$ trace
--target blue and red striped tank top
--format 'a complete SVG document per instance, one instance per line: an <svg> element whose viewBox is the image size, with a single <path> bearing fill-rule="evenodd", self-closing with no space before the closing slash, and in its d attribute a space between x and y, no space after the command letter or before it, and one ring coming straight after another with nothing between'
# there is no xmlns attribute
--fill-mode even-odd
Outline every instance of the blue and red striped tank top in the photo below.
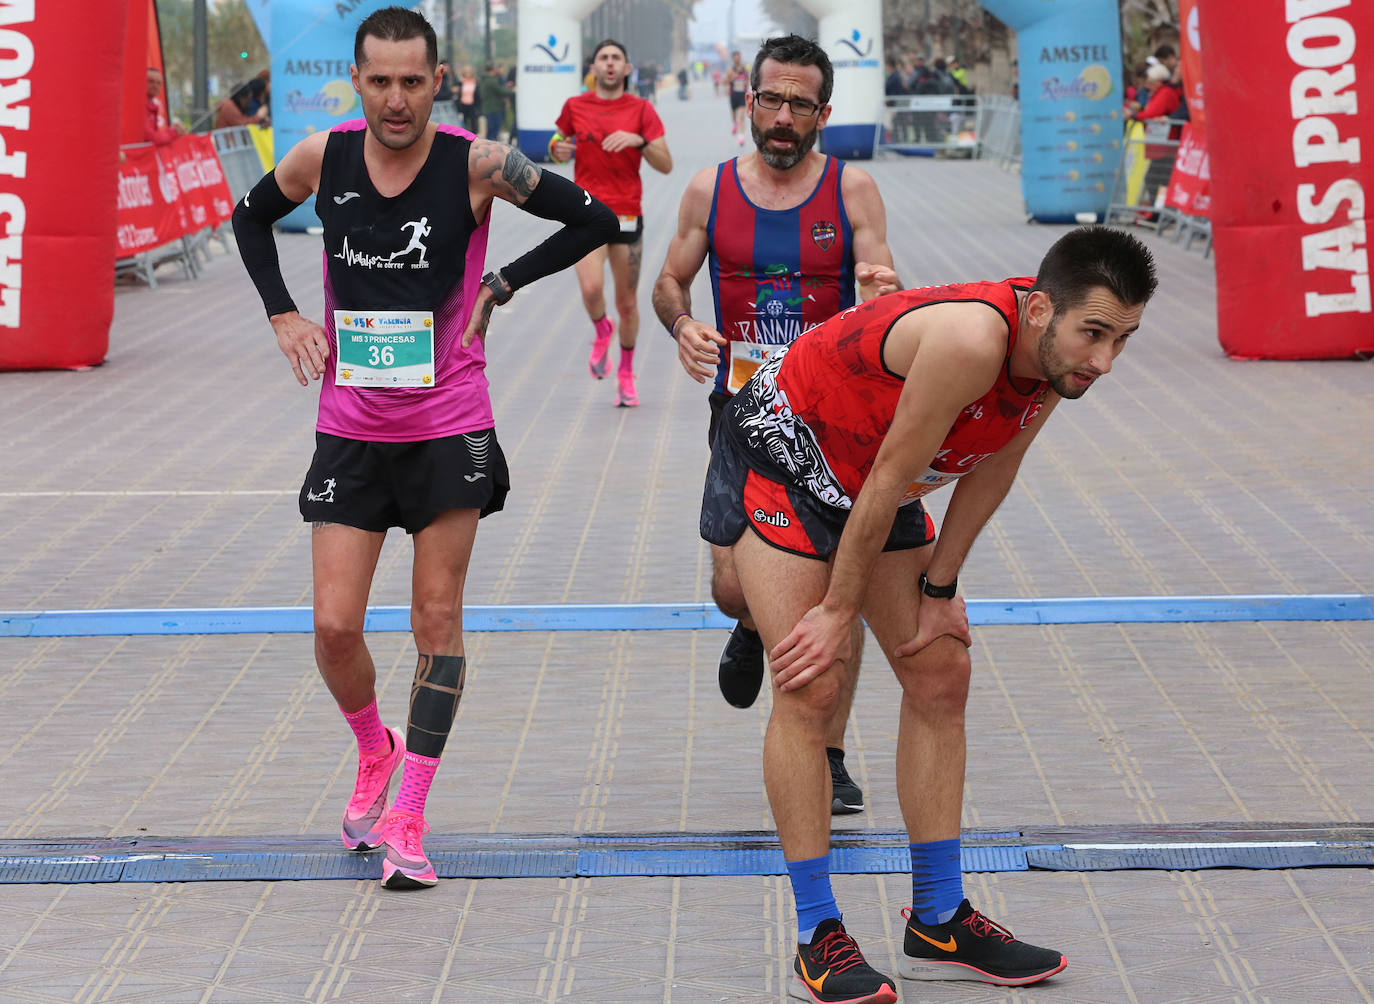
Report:
<svg viewBox="0 0 1374 1004"><path fill-rule="evenodd" d="M707 227L710 274L718 329L727 339L713 389L734 395L773 350L855 303L853 235L841 193L843 162L828 156L822 175L811 195L798 206L783 210L763 209L749 199L740 183L737 158L719 165Z"/></svg>

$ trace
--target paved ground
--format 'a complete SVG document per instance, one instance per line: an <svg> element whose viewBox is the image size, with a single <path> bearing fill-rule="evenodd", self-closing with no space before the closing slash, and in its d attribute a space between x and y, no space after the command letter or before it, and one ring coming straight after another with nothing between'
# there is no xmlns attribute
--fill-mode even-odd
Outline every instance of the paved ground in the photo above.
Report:
<svg viewBox="0 0 1374 1004"><path fill-rule="evenodd" d="M790 890L778 877L452 880L423 895L385 895L370 881L7 886L0 898L0 999L26 1001L496 1000L641 1001L782 1000L790 968ZM1216 347L1212 262L1154 237L1162 290L1113 375L1082 401L1060 408L961 577L970 597L1374 592L1374 405L1368 364L1227 362ZM198 282L168 273L158 291L121 285L108 363L87 373L0 374L0 610L308 604L308 537L293 500L311 450L314 394L294 385L237 260L220 252ZM1374 623L999 627L977 633L965 826L998 828L1299 820L1330 825L1374 820ZM329 848L353 775L350 741L315 674L308 635L0 640L1 838L314 835ZM466 700L430 805L436 832L457 833L732 831L770 826L757 757L768 706L740 713L720 701L714 678L723 632L471 634ZM469 583L470 603L706 601L709 559L694 530L707 449L704 392L681 373L669 338L646 322L639 359L641 408L613 409L613 386L586 377L589 331L570 272L521 293L496 321L489 345L493 403L516 485L505 512L483 523ZM1063 949L1071 966L1052 982L1024 991L904 983L904 1001L1369 1001L1374 999L1374 879L1366 868L1280 871L1001 873L966 876L975 903L1025 937ZM899 159L868 164L886 197L898 269L910 285L1028 273L1063 228L1024 225L1016 177L979 163ZM688 174L734 153L724 105L701 98L662 105L678 167L666 179L647 171L644 309ZM871 805L842 828L898 829L892 772L895 686L872 648L850 731L850 764ZM893 971L910 887L903 876L838 876L847 923L878 967ZM415 654L405 635L374 636L384 713L402 716ZM287 279L305 309L320 310L318 240L290 235L280 240ZM506 262L547 230L543 223L499 206L490 262ZM406 603L410 549L398 535L383 552L373 602Z"/></svg>

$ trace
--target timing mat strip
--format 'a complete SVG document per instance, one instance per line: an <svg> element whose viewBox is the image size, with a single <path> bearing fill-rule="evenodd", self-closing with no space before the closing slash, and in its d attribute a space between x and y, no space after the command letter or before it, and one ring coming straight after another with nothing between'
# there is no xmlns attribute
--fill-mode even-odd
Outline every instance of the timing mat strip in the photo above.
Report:
<svg viewBox="0 0 1374 1004"><path fill-rule="evenodd" d="M961 864L964 872L1143 870L1193 870L1213 868L1286 869L1327 866L1368 868L1374 865L1374 826L1282 823L1164 827L1126 832L1117 827L1088 827L1071 830L964 833ZM68 841L0 840L0 884L78 884L120 882L271 881L379 879L382 856L344 851L332 835L296 837L182 838L133 837ZM428 834L425 848L440 878L700 877L785 875L786 869L775 835L762 832L682 833L635 834ZM901 831L839 831L832 836L831 867L836 874L906 874L911 870L907 838Z"/></svg>
<svg viewBox="0 0 1374 1004"><path fill-rule="evenodd" d="M1033 599L974 599L967 602L970 624L983 626L1115 623L1180 623L1257 621L1374 621L1374 596L1363 594L1070 597ZM0 637L43 637L304 633L314 631L310 607L228 607L224 608L110 609L27 611L0 611ZM465 632L542 631L613 631L729 629L735 624L709 603L637 604L478 605L464 607ZM408 606L375 606L368 609L363 629L369 632L410 632Z"/></svg>

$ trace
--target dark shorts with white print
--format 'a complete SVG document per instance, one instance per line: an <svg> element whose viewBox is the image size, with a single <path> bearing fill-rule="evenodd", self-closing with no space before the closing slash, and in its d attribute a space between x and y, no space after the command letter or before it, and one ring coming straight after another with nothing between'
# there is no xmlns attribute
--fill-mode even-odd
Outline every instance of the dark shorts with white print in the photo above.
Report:
<svg viewBox="0 0 1374 1004"><path fill-rule="evenodd" d="M315 454L299 496L300 513L307 522L337 523L381 533L396 525L413 534L425 528L437 515L451 509L478 509L482 517L501 510L510 487L506 462L493 428L438 439L399 443L360 441L317 432Z"/></svg>
<svg viewBox="0 0 1374 1004"><path fill-rule="evenodd" d="M836 551L849 513L820 502L799 486L771 478L750 467L727 428L722 427L716 436L707 473L700 520L700 535L710 543L725 547L733 546L748 527L774 548L825 561ZM927 545L935 539L934 522L918 500L899 508L883 551L911 550Z"/></svg>

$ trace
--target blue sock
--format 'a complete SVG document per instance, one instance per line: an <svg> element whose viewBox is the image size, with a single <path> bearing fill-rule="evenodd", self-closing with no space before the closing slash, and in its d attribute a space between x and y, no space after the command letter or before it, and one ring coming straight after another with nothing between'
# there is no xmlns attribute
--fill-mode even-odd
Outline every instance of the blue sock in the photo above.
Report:
<svg viewBox="0 0 1374 1004"><path fill-rule="evenodd" d="M913 906L912 911L920 923L928 925L942 924L953 917L964 898L961 867L961 841L958 837L947 840L909 844L912 866Z"/></svg>
<svg viewBox="0 0 1374 1004"><path fill-rule="evenodd" d="M798 943L809 945L818 923L830 918L839 918L840 914L830 885L829 854L817 858L786 862L795 898L799 930Z"/></svg>

